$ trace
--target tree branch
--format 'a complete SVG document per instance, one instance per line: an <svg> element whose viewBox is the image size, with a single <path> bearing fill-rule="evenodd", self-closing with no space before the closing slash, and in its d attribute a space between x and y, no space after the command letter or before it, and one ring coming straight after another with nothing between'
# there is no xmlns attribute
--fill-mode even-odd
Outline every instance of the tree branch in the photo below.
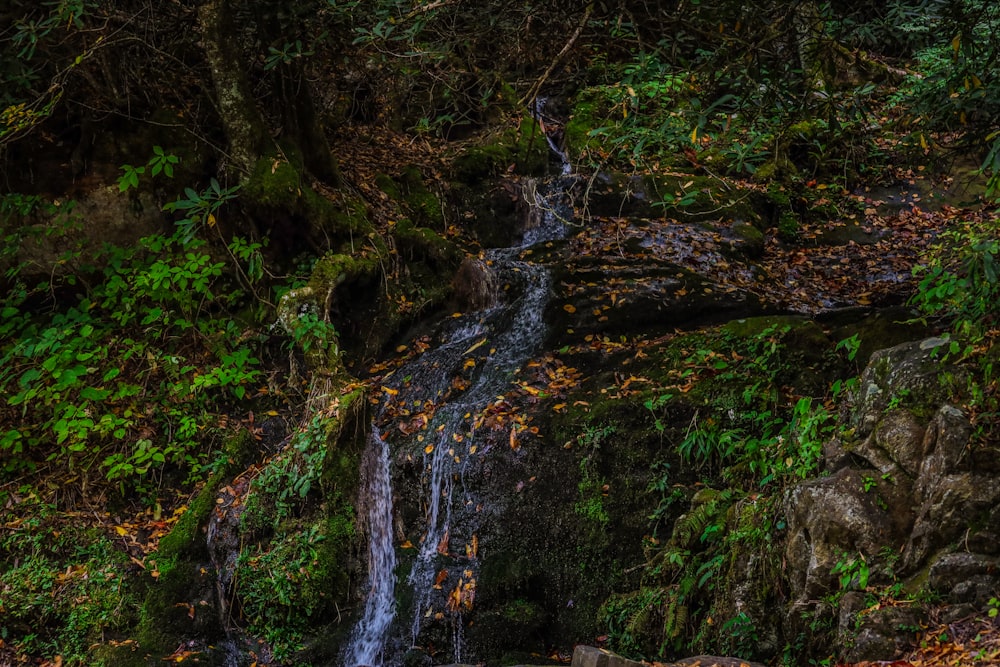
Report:
<svg viewBox="0 0 1000 667"><path fill-rule="evenodd" d="M519 105L523 107L527 105L534 100L539 91L561 60L570 50L578 39L591 15L595 4L591 2L587 6L585 11L578 25L566 43L560 51L555 57L542 75L531 87L526 95L519 100Z"/></svg>

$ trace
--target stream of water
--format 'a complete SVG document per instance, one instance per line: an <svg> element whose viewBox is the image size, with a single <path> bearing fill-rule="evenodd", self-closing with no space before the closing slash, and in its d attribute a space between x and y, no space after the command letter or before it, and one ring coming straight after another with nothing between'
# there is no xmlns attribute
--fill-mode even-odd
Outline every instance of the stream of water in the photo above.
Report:
<svg viewBox="0 0 1000 667"><path fill-rule="evenodd" d="M392 537L392 493L390 473L389 448L377 425L373 425L362 465L361 489L359 497L363 506L361 515L366 522L367 531L370 536L368 549L369 575L369 590L362 621L355 628L350 638L345 656L345 665L371 665L382 664L381 656L387 634L395 614L396 557Z"/></svg>
<svg viewBox="0 0 1000 667"><path fill-rule="evenodd" d="M369 582L364 614L354 630L343 654L344 667L393 665L401 662L400 652L417 645L426 623L450 623L453 662L467 661L463 639L463 615L473 608L479 567L476 542L477 510L483 501L466 483L490 448L488 442L477 438L477 417L508 388L515 373L540 346L544 333L543 313L550 294L550 278L546 266L523 260L523 251L531 245L563 236L568 212L562 202L573 179L564 177L527 185L523 190L534 210L519 246L488 251L479 261L499 289L493 304L482 310L447 319L437 334L437 343L382 381L384 400L376 412L365 465L364 499L367 506L364 519L369 539ZM389 430L393 431L393 450L421 458L421 486L424 510L423 531L405 585L412 591L413 607L398 610L390 460ZM401 442L388 417L417 404L428 414L417 434L408 434Z"/></svg>

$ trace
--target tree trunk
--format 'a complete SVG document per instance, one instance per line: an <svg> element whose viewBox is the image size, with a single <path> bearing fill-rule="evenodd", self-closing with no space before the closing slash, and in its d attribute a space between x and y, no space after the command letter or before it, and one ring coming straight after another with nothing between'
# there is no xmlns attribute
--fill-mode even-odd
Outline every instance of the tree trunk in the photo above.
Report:
<svg viewBox="0 0 1000 667"><path fill-rule="evenodd" d="M337 165L317 115L315 105L302 67L297 62L282 66L279 70L283 121L286 130L301 152L303 165L314 177L332 186L338 185L340 180Z"/></svg>
<svg viewBox="0 0 1000 667"><path fill-rule="evenodd" d="M239 52L234 47L235 31L229 20L232 11L227 0L209 0L198 10L198 19L205 56L211 70L218 111L229 142L229 157L231 165L243 173L242 179L249 177L256 162L265 151L270 139L240 64Z"/></svg>
<svg viewBox="0 0 1000 667"><path fill-rule="evenodd" d="M795 9L794 21L797 50L803 77L805 88L808 93L825 93L828 89L828 82L825 75L823 56L823 43L824 23L817 4L812 0L806 0L798 4Z"/></svg>

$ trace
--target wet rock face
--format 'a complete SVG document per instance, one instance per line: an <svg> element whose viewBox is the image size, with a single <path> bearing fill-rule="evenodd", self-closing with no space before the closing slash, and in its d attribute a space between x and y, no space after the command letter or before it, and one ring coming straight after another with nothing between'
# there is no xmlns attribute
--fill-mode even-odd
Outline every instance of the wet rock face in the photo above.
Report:
<svg viewBox="0 0 1000 667"><path fill-rule="evenodd" d="M885 656L900 653L906 650L925 618L919 607L906 606L881 608L871 612L862 614L869 606L864 593L854 592L845 594L840 604L838 635L843 646L848 647L845 658L851 662L879 660Z"/></svg>
<svg viewBox="0 0 1000 667"><path fill-rule="evenodd" d="M1000 581L1000 511L1000 475L975 461L969 419L961 410L944 402L941 380L955 374L934 351L944 343L937 338L877 351L860 379L858 392L843 421L852 427L824 447L825 463L830 476L809 481L792 488L784 500L789 530L785 549L794 609L808 608L810 602L839 592L842 582L833 569L850 559L863 559L870 571L869 586L885 585L908 578L921 582L951 603L985 604ZM852 592L840 598L840 637L852 640L851 660L887 659L904 649L919 618L896 618L901 612L887 610L859 618L851 609Z"/></svg>
<svg viewBox="0 0 1000 667"><path fill-rule="evenodd" d="M126 247L135 245L141 237L163 232L170 227L157 203L151 195L146 193L135 194L130 198L122 195L116 185L97 188L80 196L76 201L54 206L49 210L39 210L19 220L13 215L6 216L2 222L24 233L25 237L17 251L0 262L0 272L6 271L10 266L23 265L21 276L29 282L46 279L71 271L71 267L100 261L100 254L105 243ZM79 257L73 262L59 261L70 250L79 251Z"/></svg>

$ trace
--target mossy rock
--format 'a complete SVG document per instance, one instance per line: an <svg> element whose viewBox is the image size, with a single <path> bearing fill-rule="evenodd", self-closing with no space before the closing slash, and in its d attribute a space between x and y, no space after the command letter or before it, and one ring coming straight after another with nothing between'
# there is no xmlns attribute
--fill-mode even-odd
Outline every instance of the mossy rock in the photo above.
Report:
<svg viewBox="0 0 1000 667"><path fill-rule="evenodd" d="M241 190L241 194L249 203L248 209L252 217L267 231L273 242L279 242L296 250L323 247L333 241L334 247L347 243L349 248L351 240L359 240L372 233L374 229L367 217L367 209L360 200L338 191L339 200L335 202L322 196L311 188L302 175L290 162L273 158L261 158L256 164L253 172Z"/></svg>
<svg viewBox="0 0 1000 667"><path fill-rule="evenodd" d="M763 164L756 170L753 176L755 181L760 182L768 182L772 181L786 183L791 183L795 181L799 178L800 174L798 167L783 153L776 153L774 157Z"/></svg>
<svg viewBox="0 0 1000 667"><path fill-rule="evenodd" d="M530 115L523 115L516 127L509 127L488 143L468 148L452 162L453 172L458 181L469 184L475 184L506 172L512 167L515 174L530 176L537 176L545 174L548 168L549 148L545 137L538 123Z"/></svg>
<svg viewBox="0 0 1000 667"><path fill-rule="evenodd" d="M429 263L434 267L439 268L449 277L457 268L466 254L456 245L429 228L416 226L408 217L398 221L393 230L393 235L397 241L398 250L406 260L411 261L418 260Z"/></svg>
<svg viewBox="0 0 1000 667"><path fill-rule="evenodd" d="M334 631L327 627L342 609L348 609L360 566L357 557L359 549L353 500L358 492L360 451L363 441L359 424L364 415L366 393L360 389L338 396L335 412L323 417L315 417L308 429L296 435L289 447L261 470L247 499L240 529L241 550L234 577L236 594L252 635L267 638L281 655L293 656L305 645L314 658L330 648L327 643L314 638ZM332 383L329 393L336 393L337 384Z"/></svg>
<svg viewBox="0 0 1000 667"><path fill-rule="evenodd" d="M147 593L140 612L140 621L137 630L138 651L115 650L115 664L142 664L158 662L173 651L183 640L195 638L214 643L224 637L224 631L215 612L215 579L213 569L204 566L210 561L203 530L215 505L216 491L223 482L224 475L218 473L208 481L169 533L161 539L156 555L148 560L157 568L157 580L147 582ZM195 611L194 618L190 617L184 604L193 604Z"/></svg>
<svg viewBox="0 0 1000 667"><path fill-rule="evenodd" d="M514 244L518 236L520 211L518 206L519 197L514 189L501 184L484 181L474 185L458 183L452 185L453 208L457 211L463 226L481 246L488 248L509 247Z"/></svg>
<svg viewBox="0 0 1000 667"><path fill-rule="evenodd" d="M921 339L929 335L931 331L927 324L916 318L916 313L908 307L898 306L877 311L855 321L839 325L831 331L830 338L834 341L842 341L856 335L859 341L859 346L854 360L860 369L865 366L875 351L895 346L908 341Z"/></svg>
<svg viewBox="0 0 1000 667"><path fill-rule="evenodd" d="M667 217L685 221L716 219L738 220L754 226L761 220L762 201L760 196L751 191L737 191L721 188L718 180L713 177L690 174L649 174L641 176L612 172L605 172L598 175L588 193L587 207L590 213L600 216L655 218Z"/></svg>
<svg viewBox="0 0 1000 667"><path fill-rule="evenodd" d="M600 97L600 93L595 89L587 89L575 98L569 118L564 127L564 141L568 154L572 156L578 156L601 147L600 140L590 135L591 131L605 124L608 110L607 105Z"/></svg>
<svg viewBox="0 0 1000 667"><path fill-rule="evenodd" d="M758 259L763 256L765 248L765 236L755 225L742 221L736 221L731 228L731 233L737 241L735 248L740 254L749 259Z"/></svg>
<svg viewBox="0 0 1000 667"><path fill-rule="evenodd" d="M443 229L444 221L442 203L439 197L429 190L419 169L412 165L404 168L400 176L400 182L403 192L403 197L410 209L417 224L426 227Z"/></svg>
<svg viewBox="0 0 1000 667"><path fill-rule="evenodd" d="M428 188L420 169L414 165L409 165L403 169L399 175L394 178L386 174L378 174L375 178L375 183L400 209L400 217L410 217L416 225L442 230L444 226L443 204L440 198Z"/></svg>
<svg viewBox="0 0 1000 667"><path fill-rule="evenodd" d="M779 238L787 242L793 242L798 239L801 229L801 222L799 217L792 210L787 210L780 213L776 226Z"/></svg>

